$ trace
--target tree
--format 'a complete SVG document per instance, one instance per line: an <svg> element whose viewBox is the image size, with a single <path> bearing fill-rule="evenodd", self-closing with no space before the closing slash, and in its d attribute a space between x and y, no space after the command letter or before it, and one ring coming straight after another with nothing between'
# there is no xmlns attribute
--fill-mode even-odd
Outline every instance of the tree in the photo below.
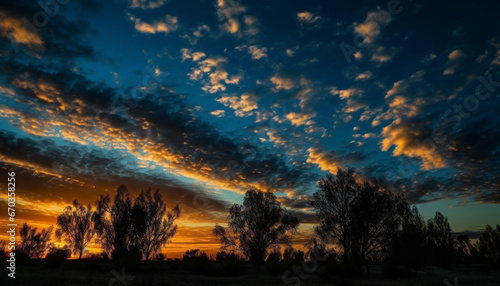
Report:
<svg viewBox="0 0 500 286"><path fill-rule="evenodd" d="M427 223L427 245L431 262L437 265L443 265L450 264L453 260L454 252L454 248L453 244L454 238L447 218L440 212L436 212L434 219L429 219Z"/></svg>
<svg viewBox="0 0 500 286"><path fill-rule="evenodd" d="M396 195L376 182L372 183L368 182L360 183L356 181L354 170L343 171L340 167L335 177L330 175L319 181L319 190L313 195L314 199L313 205L320 224L314 229L320 239L326 244L338 244L341 249L343 262L350 264L356 269L360 269L367 260L381 260L389 253L391 242L401 224L405 211L409 208L402 195Z"/></svg>
<svg viewBox="0 0 500 286"><path fill-rule="evenodd" d="M56 237L59 239L64 238L67 244L72 248L73 254L78 254L80 260L84 250L92 239L95 232L93 220L93 212L89 203L86 207L82 205L75 199L72 206L67 206L62 214L57 217L57 224L58 228L56 231Z"/></svg>
<svg viewBox="0 0 500 286"><path fill-rule="evenodd" d="M94 217L94 222L96 226L96 231L102 247L106 252L111 253L111 258L116 259L126 256L140 256L139 250L134 247L134 228L132 214L133 204L133 200L131 195L125 186L121 185L118 189L111 206L109 195L101 195L95 204L96 210Z"/></svg>
<svg viewBox="0 0 500 286"><path fill-rule="evenodd" d="M326 260L327 259L332 262L335 262L337 258L337 253L336 253L334 248L332 248L328 249L327 245L321 240L316 238L312 238L304 245L306 249L306 251L304 254L304 259L309 260L309 261L316 258L324 259Z"/></svg>
<svg viewBox="0 0 500 286"><path fill-rule="evenodd" d="M500 262L500 225L496 225L496 230L489 225L487 225L485 230L480 237L478 243L478 247L481 254L487 262L499 264Z"/></svg>
<svg viewBox="0 0 500 286"><path fill-rule="evenodd" d="M21 244L21 250L27 257L32 258L39 258L43 257L45 253L52 245L50 242L50 238L52 233L53 227L51 226L47 229L43 228L41 232L37 233L37 227L33 228L24 223L22 229L20 230Z"/></svg>
<svg viewBox="0 0 500 286"><path fill-rule="evenodd" d="M0 240L0 258L8 257L7 256L7 248L6 250L7 242L4 240Z"/></svg>
<svg viewBox="0 0 500 286"><path fill-rule="evenodd" d="M123 184L119 187L111 205L109 196L101 195L95 204L96 208L94 219L99 240L104 250L110 253L113 259L124 257L140 258L143 256L147 261L153 255L161 251L161 249L176 234L177 226L173 224L180 215L180 210L178 206L174 207L171 211L167 212L166 205L159 190L158 190L151 196L151 189L143 190L135 200Z"/></svg>
<svg viewBox="0 0 500 286"><path fill-rule="evenodd" d="M454 241L454 245L455 261L457 263L469 263L474 262L477 258L477 251L476 246L472 244L468 235L466 234L462 234L457 237Z"/></svg>
<svg viewBox="0 0 500 286"><path fill-rule="evenodd" d="M221 250L230 249L238 251L246 258L257 265L258 269L267 256L269 250L278 248L282 245L291 246L290 234L296 231L299 224L297 217L286 211L276 199L276 196L270 192L264 192L256 190L247 191L242 205L235 204L229 209L228 224L227 229L219 225L214 228L213 233L221 242Z"/></svg>
<svg viewBox="0 0 500 286"><path fill-rule="evenodd" d="M426 243L427 237L427 228L424 219L415 206L407 214L404 218L401 230L397 234L396 238L393 240L392 253L392 262L401 265L405 265L411 267L416 271L426 265L428 252Z"/></svg>
<svg viewBox="0 0 500 286"><path fill-rule="evenodd" d="M167 212L165 203L159 190L156 191L152 197L151 195L151 189L142 191L135 201L132 213L135 228L134 231L136 238L135 242L148 262L150 256L162 251L161 250L162 246L168 243L171 238L176 234L177 225L174 225L175 220L180 216L180 210L178 206L174 207L171 212Z"/></svg>

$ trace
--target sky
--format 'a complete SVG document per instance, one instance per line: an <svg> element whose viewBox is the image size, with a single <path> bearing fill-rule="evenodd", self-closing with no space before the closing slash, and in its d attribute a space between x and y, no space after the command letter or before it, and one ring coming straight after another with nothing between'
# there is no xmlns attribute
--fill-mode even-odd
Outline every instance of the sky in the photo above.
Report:
<svg viewBox="0 0 500 286"><path fill-rule="evenodd" d="M341 169L355 168L360 180L379 180L396 192L403 192L428 220L438 210L448 217L453 231L476 234L489 225L499 224L500 204L500 65L499 4L494 1L418 1L414 0L318 1L156 0L106 1L50 0L34 1L20 0L0 3L0 155L1 183L0 206L7 208L7 171L16 171L16 220L43 228L54 224L61 211L75 199L85 204L92 203L102 194L113 195L122 183L134 194L149 187L160 190L170 209L179 203L181 210L178 233L165 249L168 258L179 256L187 249L198 248L213 254L220 246L211 233L215 223L224 224L231 204L242 203L245 191L255 188L274 192L283 206L300 217L301 225L293 241L299 247L312 236L316 221L311 204L318 180ZM0 216L0 238L6 239L7 215ZM99 247L92 243L90 251Z"/></svg>

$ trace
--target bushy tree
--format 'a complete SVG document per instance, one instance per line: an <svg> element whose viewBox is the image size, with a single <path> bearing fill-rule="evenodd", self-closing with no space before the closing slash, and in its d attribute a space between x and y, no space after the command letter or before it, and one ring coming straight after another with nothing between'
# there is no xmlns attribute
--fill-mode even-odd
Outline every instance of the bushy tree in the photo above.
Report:
<svg viewBox="0 0 500 286"><path fill-rule="evenodd" d="M462 234L455 238L454 243L455 263L472 263L477 261L478 255L478 251L475 245L471 243L469 236L465 234Z"/></svg>
<svg viewBox="0 0 500 286"><path fill-rule="evenodd" d="M180 210L178 206L174 207L171 212L167 212L166 205L159 190L157 190L152 196L150 189L144 191L136 198L132 212L134 221L136 241L138 247L141 251L147 261L151 255L161 252L161 248L168 243L171 238L176 234L177 227L174 223L180 215Z"/></svg>
<svg viewBox="0 0 500 286"><path fill-rule="evenodd" d="M37 227L32 228L26 223L24 223L20 231L21 243L21 250L27 257L32 258L40 258L44 256L46 251L53 245L50 243L50 239L53 229L52 225L47 229L43 228L41 232L37 232Z"/></svg>
<svg viewBox="0 0 500 286"><path fill-rule="evenodd" d="M84 250L92 239L95 233L93 218L93 213L90 203L86 207L82 205L75 199L72 206L67 206L62 214L57 217L57 224L56 237L59 239L64 238L66 242L72 249L74 254L78 254L80 260Z"/></svg>
<svg viewBox="0 0 500 286"><path fill-rule="evenodd" d="M393 242L393 246L391 260L390 262L411 267L415 270L420 269L426 265L428 253L427 246L427 227L423 217L419 213L417 208L415 206L404 216L401 230L397 232L397 234Z"/></svg>
<svg viewBox="0 0 500 286"><path fill-rule="evenodd" d="M485 230L480 237L478 243L478 247L480 252L482 256L487 262L492 263L500 264L500 225L496 225L496 230L489 225L487 225Z"/></svg>
<svg viewBox="0 0 500 286"><path fill-rule="evenodd" d="M106 252L110 253L112 258L116 259L124 257L141 257L138 249L134 247L134 236L132 212L133 204L133 200L132 196L123 184L118 188L112 204L109 195L100 195L99 199L95 202L96 210L94 220L98 237L98 241Z"/></svg>
<svg viewBox="0 0 500 286"><path fill-rule="evenodd" d="M331 262L335 262L337 259L337 254L334 248L328 248L328 246L321 240L316 238L312 238L304 245L306 249L306 251L304 254L304 259L309 260L311 260L319 257L320 259L327 258Z"/></svg>
<svg viewBox="0 0 500 286"><path fill-rule="evenodd" d="M135 200L123 184L118 188L112 204L110 197L101 195L96 202L96 211L94 217L98 239L104 250L111 254L112 258L116 259L122 257L140 258L143 256L147 261L153 255L160 252L162 247L176 234L177 227L174 223L180 215L180 210L177 205L171 211L167 211L165 203L159 189L151 195L151 189L143 190Z"/></svg>
<svg viewBox="0 0 500 286"><path fill-rule="evenodd" d="M0 258L8 257L7 256L7 250L6 245L7 247L7 242L4 240L0 240Z"/></svg>
<svg viewBox="0 0 500 286"><path fill-rule="evenodd" d="M278 248L283 245L290 246L291 242L290 238L292 233L296 230L299 224L297 217L286 211L276 199L276 196L270 192L264 192L256 190L247 191L242 205L235 204L229 209L228 224L227 229L217 224L213 232L216 237L220 239L221 243L221 250L229 249L240 252L243 256L256 264L260 270L260 265L266 258L270 250Z"/></svg>
<svg viewBox="0 0 500 286"><path fill-rule="evenodd" d="M448 220L442 213L436 212L434 219L429 219L427 223L427 244L430 262L437 265L445 265L449 264L453 262L454 252L454 247L453 243L454 239Z"/></svg>
<svg viewBox="0 0 500 286"><path fill-rule="evenodd" d="M362 183L357 181L353 170L344 171L340 168L335 177L330 175L319 181L319 189L314 195L313 205L316 210L316 214L319 220L319 225L314 229L320 239L326 244L339 244L343 260L359 270L368 260L382 260L389 254L392 239L396 234L402 223L402 218L408 206L402 195L396 195L376 182L368 182Z"/></svg>

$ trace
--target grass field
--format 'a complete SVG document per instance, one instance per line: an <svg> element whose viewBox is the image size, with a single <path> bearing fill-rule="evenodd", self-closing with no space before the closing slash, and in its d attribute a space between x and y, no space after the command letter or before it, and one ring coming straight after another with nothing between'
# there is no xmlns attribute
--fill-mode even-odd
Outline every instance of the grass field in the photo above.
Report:
<svg viewBox="0 0 500 286"><path fill-rule="evenodd" d="M307 279L291 281L287 284L283 282L282 275L287 269L270 273L264 268L264 273L258 274L254 271L252 265L242 264L237 269L220 263L212 262L208 264L187 267L182 263L173 261L159 262L142 262L133 266L125 267L125 274L132 276L127 280L121 278L123 268L108 261L67 261L60 265L47 265L45 261L39 260L23 266L19 265L16 269L16 279L8 278L7 273L3 271L0 285L20 285L33 286L37 285L64 286L122 285L126 286L143 285L153 286L158 285L186 286L197 285L215 285L219 286L230 285L245 286L264 285L345 285L362 286L366 285L431 286L470 286L474 285L489 286L499 285L500 279L500 270L484 265L455 266L447 269L430 267L416 273L398 268L394 268L393 272L375 265L370 266L370 275L359 275L355 278L347 277L338 271L322 268L310 273Z"/></svg>

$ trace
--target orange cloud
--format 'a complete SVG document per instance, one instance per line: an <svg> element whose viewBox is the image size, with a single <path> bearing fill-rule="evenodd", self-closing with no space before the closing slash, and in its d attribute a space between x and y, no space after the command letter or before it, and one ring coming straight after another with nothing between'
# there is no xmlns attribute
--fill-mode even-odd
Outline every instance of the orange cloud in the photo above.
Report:
<svg viewBox="0 0 500 286"><path fill-rule="evenodd" d="M428 146L425 141L420 140L424 134L423 134L411 125L403 123L401 119L399 119L383 129L382 134L384 138L381 143L382 151L386 151L394 145L395 147L393 152L393 156L405 155L409 157L421 159L423 162L422 169L427 170L444 167L446 166L445 161L443 156L435 150L432 146Z"/></svg>
<svg viewBox="0 0 500 286"><path fill-rule="evenodd" d="M0 11L0 31L3 37L9 37L11 41L38 49L43 48L44 43L41 37L37 34L33 33L22 20L14 17L10 15L5 11Z"/></svg>
<svg viewBox="0 0 500 286"><path fill-rule="evenodd" d="M324 171L328 171L333 174L337 173L338 168L341 168L338 158L333 152L329 152L321 149L322 148L315 146L317 147L312 147L307 150L309 154L308 158L306 162L309 163L318 165L320 169Z"/></svg>

